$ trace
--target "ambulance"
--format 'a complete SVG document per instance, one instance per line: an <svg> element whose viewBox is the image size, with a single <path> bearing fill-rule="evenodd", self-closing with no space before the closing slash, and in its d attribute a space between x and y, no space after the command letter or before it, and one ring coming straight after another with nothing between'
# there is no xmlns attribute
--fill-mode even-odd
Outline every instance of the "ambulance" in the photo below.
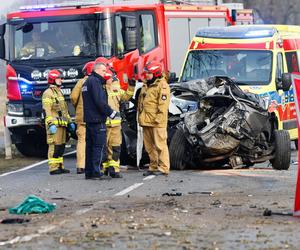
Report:
<svg viewBox="0 0 300 250"><path fill-rule="evenodd" d="M291 84L290 72L299 72L300 42L300 26L276 25L249 25L245 26L215 27L199 29L189 46L186 58L181 72L180 81L183 82L195 79L200 79L218 75L228 76L235 80L243 90L258 94L270 102L269 111L275 113L277 117L277 123L278 129L284 129L289 131L291 139L295 141L297 147L298 140L295 101L294 103L294 93Z"/></svg>

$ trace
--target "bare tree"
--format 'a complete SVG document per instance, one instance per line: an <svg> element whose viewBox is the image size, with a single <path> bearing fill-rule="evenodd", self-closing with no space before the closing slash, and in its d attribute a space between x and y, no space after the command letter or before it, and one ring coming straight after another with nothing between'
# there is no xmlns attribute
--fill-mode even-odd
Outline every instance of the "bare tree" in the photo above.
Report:
<svg viewBox="0 0 300 250"><path fill-rule="evenodd" d="M293 24L300 25L300 12L298 11L300 7L300 1L298 0L243 0L238 2L244 3L245 8L254 9L264 21L265 23L272 24ZM224 0L224 2L236 2L238 1L232 0Z"/></svg>

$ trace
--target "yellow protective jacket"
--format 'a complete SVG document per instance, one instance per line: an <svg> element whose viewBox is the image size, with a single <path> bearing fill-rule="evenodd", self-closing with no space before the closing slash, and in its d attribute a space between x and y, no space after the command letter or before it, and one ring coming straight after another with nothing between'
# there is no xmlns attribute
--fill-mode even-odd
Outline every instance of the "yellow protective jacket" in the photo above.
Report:
<svg viewBox="0 0 300 250"><path fill-rule="evenodd" d="M58 127L67 127L68 123L72 121L69 115L68 108L63 95L59 87L58 87L54 85L50 85L50 87L43 93L42 100L43 109L45 113L45 123L47 130L50 125L54 124Z"/></svg>
<svg viewBox="0 0 300 250"><path fill-rule="evenodd" d="M151 127L166 128L168 119L168 112L170 100L170 88L165 78L158 78L154 83L148 86L145 82L141 90L138 101L138 119L140 126L145 127Z"/></svg>
<svg viewBox="0 0 300 250"><path fill-rule="evenodd" d="M76 84L71 93L70 98L72 103L75 108L76 112L75 120L77 124L81 124L84 123L83 114L83 101L81 89L86 80L87 80L88 76L85 76L85 77L79 80Z"/></svg>
<svg viewBox="0 0 300 250"><path fill-rule="evenodd" d="M119 81L115 81L110 84L106 84L106 89L108 97L108 105L115 111L120 111L120 102L123 101L128 101L133 96L134 92L134 87L132 86L128 86L128 88L126 91L122 89L121 89ZM108 117L106 121L106 125L109 127L113 127L122 125L121 124L121 118L119 117L112 119Z"/></svg>

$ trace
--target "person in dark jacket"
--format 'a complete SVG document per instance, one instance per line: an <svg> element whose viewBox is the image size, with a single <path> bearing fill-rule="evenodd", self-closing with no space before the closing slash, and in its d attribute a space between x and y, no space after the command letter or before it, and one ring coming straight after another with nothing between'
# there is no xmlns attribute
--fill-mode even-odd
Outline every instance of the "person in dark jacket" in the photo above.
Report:
<svg viewBox="0 0 300 250"><path fill-rule="evenodd" d="M119 113L111 109L108 104L107 94L105 89L106 79L105 81L106 69L106 65L102 63L95 63L92 74L88 78L82 87L82 91L84 114L84 121L86 124L86 149L85 172L86 179L106 179L107 177L101 171L101 163L105 160L106 148L106 126L105 124L107 117L113 118L120 114Z"/></svg>

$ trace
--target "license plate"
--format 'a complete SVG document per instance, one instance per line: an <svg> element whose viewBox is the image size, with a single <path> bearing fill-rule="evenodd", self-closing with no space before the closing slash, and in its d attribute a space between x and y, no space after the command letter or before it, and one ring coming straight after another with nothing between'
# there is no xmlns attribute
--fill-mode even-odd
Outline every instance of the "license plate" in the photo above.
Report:
<svg viewBox="0 0 300 250"><path fill-rule="evenodd" d="M71 93L71 89L69 88L65 88L67 89L61 89L63 95L70 95Z"/></svg>

